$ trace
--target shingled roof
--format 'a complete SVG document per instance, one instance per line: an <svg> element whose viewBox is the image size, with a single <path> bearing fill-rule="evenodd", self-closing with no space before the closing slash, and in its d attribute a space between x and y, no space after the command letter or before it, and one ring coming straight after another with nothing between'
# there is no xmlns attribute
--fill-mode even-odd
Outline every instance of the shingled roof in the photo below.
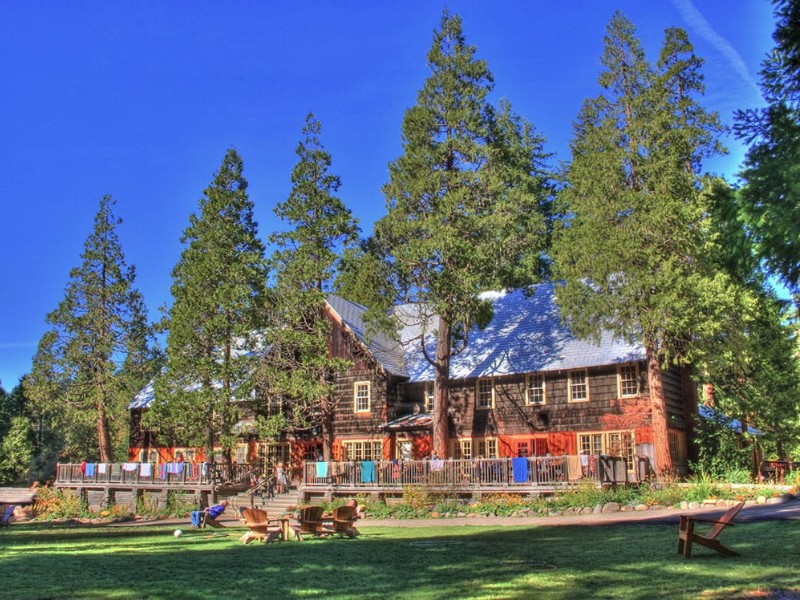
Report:
<svg viewBox="0 0 800 600"><path fill-rule="evenodd" d="M381 332L372 333L368 335L364 315L368 309L364 306L334 295L327 297L327 302L330 308L381 365L389 373L403 377L407 377L408 375L403 348L400 343L389 336Z"/></svg>
<svg viewBox="0 0 800 600"><path fill-rule="evenodd" d="M485 294L485 298L493 302L493 319L485 329L472 329L467 348L451 360L450 376L452 380L591 367L645 360L644 346L616 339L608 332L604 332L598 342L578 339L563 323L555 298L556 283L545 283L530 288L526 294L523 290ZM367 307L331 295L328 300L329 304L359 339L388 372L409 377L414 382L433 381L433 369L423 355L418 340L425 331L426 347L432 357L435 353L435 319L428 318L424 328L417 316L423 313L408 305L399 307L395 311L403 324L399 337L401 344L382 334L369 339L365 336L364 314Z"/></svg>
<svg viewBox="0 0 800 600"><path fill-rule="evenodd" d="M451 359L450 379L467 379L493 376L583 368L645 360L642 344L632 344L616 339L608 331L602 334L599 342L578 339L563 323L555 299L556 284L546 283L531 287L527 294L521 290L486 294L485 298L492 302L494 311L493 319L485 329L472 329L467 349ZM383 333L368 334L364 315L368 309L363 305L332 295L327 298L328 307L388 373L417 382L434 381L433 368L424 357L418 339L425 332L426 347L432 357L435 353L435 319L428 316L423 324L422 312L409 305L395 308L402 323L398 341ZM132 400L129 408L146 408L153 401L154 393L152 382Z"/></svg>

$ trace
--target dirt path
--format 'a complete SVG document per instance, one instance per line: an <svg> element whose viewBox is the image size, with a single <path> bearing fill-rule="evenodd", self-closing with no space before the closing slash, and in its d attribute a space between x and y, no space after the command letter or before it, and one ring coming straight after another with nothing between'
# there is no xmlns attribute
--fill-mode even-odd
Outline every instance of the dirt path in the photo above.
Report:
<svg viewBox="0 0 800 600"><path fill-rule="evenodd" d="M697 509L689 509L685 510L670 508L595 514L528 517L462 517L412 520L408 519L373 519L368 516L359 520L358 529L374 527L397 527L494 526L595 526L631 523L678 523L680 514L722 514L726 507L704 507ZM764 520L800 519L800 498L785 498L780 502L763 504L747 503L737 517L737 522L750 522ZM186 528L190 527L187 519L165 519L152 521L134 521L117 523L112 526L125 527L155 525L159 526L172 525ZM240 525L238 518L232 513L223 515L221 522L228 526Z"/></svg>

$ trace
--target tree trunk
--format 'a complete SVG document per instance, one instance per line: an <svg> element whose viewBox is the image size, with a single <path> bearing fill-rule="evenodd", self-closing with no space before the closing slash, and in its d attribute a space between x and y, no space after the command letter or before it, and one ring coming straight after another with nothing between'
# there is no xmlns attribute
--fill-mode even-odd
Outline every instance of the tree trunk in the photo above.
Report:
<svg viewBox="0 0 800 600"><path fill-rule="evenodd" d="M100 462L113 462L113 452L109 424L105 409L104 403L100 402L97 407L97 424L96 422L99 450L99 458Z"/></svg>
<svg viewBox="0 0 800 600"><path fill-rule="evenodd" d="M645 345L648 369L648 383L652 412L652 419L654 439L655 461L655 469L657 476L661 479L674 470L669 445L669 426L664 393L662 372L657 351L657 342L645 339Z"/></svg>
<svg viewBox="0 0 800 600"><path fill-rule="evenodd" d="M435 373L433 422L433 449L441 459L448 458L449 425L448 421L449 405L449 384L450 342L450 327L446 320L440 316L438 322L436 354L434 366Z"/></svg>
<svg viewBox="0 0 800 600"><path fill-rule="evenodd" d="M333 460L333 449L334 435L332 405L330 398L326 397L321 399L320 403L320 407L322 415L321 424L321 431L323 459L328 462Z"/></svg>

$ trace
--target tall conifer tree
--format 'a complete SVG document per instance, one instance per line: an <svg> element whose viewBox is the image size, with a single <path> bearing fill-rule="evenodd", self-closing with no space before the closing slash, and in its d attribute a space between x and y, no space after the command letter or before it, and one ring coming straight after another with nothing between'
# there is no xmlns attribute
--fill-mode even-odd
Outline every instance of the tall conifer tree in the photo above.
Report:
<svg viewBox="0 0 800 600"><path fill-rule="evenodd" d="M267 304L264 247L258 237L253 205L248 195L242 160L235 150L229 148L212 182L199 202L199 214L192 214L182 239L184 246L180 259L173 270L172 303L168 316L167 358L166 371L156 379L156 399L146 417L148 424L177 435L186 442L204 443L207 460L212 460L214 448L219 441L227 452L233 445L233 429L241 414L241 401L249 398L253 385L256 356L259 346L257 335L263 326Z"/></svg>
<svg viewBox="0 0 800 600"><path fill-rule="evenodd" d="M323 455L330 461L333 441L332 419L335 408L333 390L333 375L347 367L345 361L331 356L329 346L331 323L324 313L326 295L334 290L334 284L343 252L357 243L359 230L356 221L337 194L341 184L339 177L330 172L332 159L319 140L321 125L313 114L309 114L302 132L304 136L296 151L299 158L291 173L292 189L287 200L277 204L275 214L292 227L289 231L272 234L269 240L278 245L272 259L276 274L276 300L275 321L268 331L270 350L263 362L260 373L265 395L269 397L279 396L289 405L269 427L274 433L283 427L303 428L319 425L323 440Z"/></svg>
<svg viewBox="0 0 800 600"><path fill-rule="evenodd" d="M700 64L683 30L669 28L657 67L648 63L632 24L618 12L607 27L599 81L604 93L584 103L576 124L566 188L560 198L565 216L564 225L555 237L553 251L558 275L566 281L557 294L563 313L577 335L596 336L605 328L618 336L643 342L646 353L656 455L656 469L659 475L674 469L669 449L669 426L663 382L663 366L686 359L687 345L705 319L713 319L706 310L718 287L713 269L703 255L706 210L700 195L702 183L699 171L702 158L721 150L716 142L720 129L716 116L706 112L695 99L703 90Z"/></svg>
<svg viewBox="0 0 800 600"><path fill-rule="evenodd" d="M126 456L114 456L114 449L126 447L128 428L127 403L151 376L154 365L153 341L142 296L135 288L135 269L127 266L115 229L122 222L113 213L114 199L104 195L94 222L94 229L85 242L81 265L71 271L64 298L57 308L46 317L51 328L42 338L35 356L32 373L25 381L25 390L34 408L48 415L60 426L67 446L66 452L71 458L84 459L95 457L106 463Z"/></svg>
<svg viewBox="0 0 800 600"><path fill-rule="evenodd" d="M800 309L800 171L800 61L800 3L796 0L774 0L777 23L773 37L775 44L773 51L763 64L761 74L761 88L766 107L737 112L737 134L750 144L741 175L746 184L737 198L740 215L746 223L757 254L794 294L796 306Z"/></svg>
<svg viewBox="0 0 800 600"><path fill-rule="evenodd" d="M543 167L546 157L542 139L504 103L499 112L487 101L494 81L485 61L476 58L476 49L465 42L460 18L444 13L427 56L431 74L417 95L417 104L406 111L402 126L403 154L389 165L390 177L384 188L389 213L376 225L376 239L386 252L396 293L386 300L416 303L426 314L419 315L423 323L436 316L435 325L417 341L435 370L433 447L442 458L448 455L448 386L451 358L467 345L469 328L486 323L490 306L480 300L479 293L490 288L530 282L542 269L547 228L540 208L549 202L550 192ZM426 334L435 336L435 350L430 350ZM524 277L519 265L527 265Z"/></svg>

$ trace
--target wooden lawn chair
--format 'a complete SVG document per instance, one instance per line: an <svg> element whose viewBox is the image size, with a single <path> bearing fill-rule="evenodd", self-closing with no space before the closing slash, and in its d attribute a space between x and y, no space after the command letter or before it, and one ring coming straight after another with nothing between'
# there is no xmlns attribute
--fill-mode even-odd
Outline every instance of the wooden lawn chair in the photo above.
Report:
<svg viewBox="0 0 800 600"><path fill-rule="evenodd" d="M732 521L745 503L741 502L729 508L719 519L706 518L698 516L680 515L678 550L686 559L691 557L692 544L696 543L716 551L726 556L739 556L738 553L724 546L716 539L725 528L733 525ZM695 523L713 523L714 525L704 534L697 533L694 529Z"/></svg>
<svg viewBox="0 0 800 600"><path fill-rule="evenodd" d="M239 540L244 544L248 544L254 540L258 540L264 542L268 542L277 537L284 537L283 519L269 519L266 511L254 508L245 508L241 512L248 530Z"/></svg>
<svg viewBox="0 0 800 600"><path fill-rule="evenodd" d="M354 526L355 521L357 517L354 507L345 505L336 508L333 512L333 532L339 534L339 536L346 535L351 538L355 538L359 533Z"/></svg>
<svg viewBox="0 0 800 600"><path fill-rule="evenodd" d="M207 526L217 528L223 528L224 526L223 524L212 517L206 512L203 513L203 519L201 525L201 529Z"/></svg>
<svg viewBox="0 0 800 600"><path fill-rule="evenodd" d="M298 541L302 542L303 535L307 534L319 537L323 537L331 533L331 530L325 528L322 521L323 509L321 506L309 505L300 508L297 523L293 528L296 537Z"/></svg>

